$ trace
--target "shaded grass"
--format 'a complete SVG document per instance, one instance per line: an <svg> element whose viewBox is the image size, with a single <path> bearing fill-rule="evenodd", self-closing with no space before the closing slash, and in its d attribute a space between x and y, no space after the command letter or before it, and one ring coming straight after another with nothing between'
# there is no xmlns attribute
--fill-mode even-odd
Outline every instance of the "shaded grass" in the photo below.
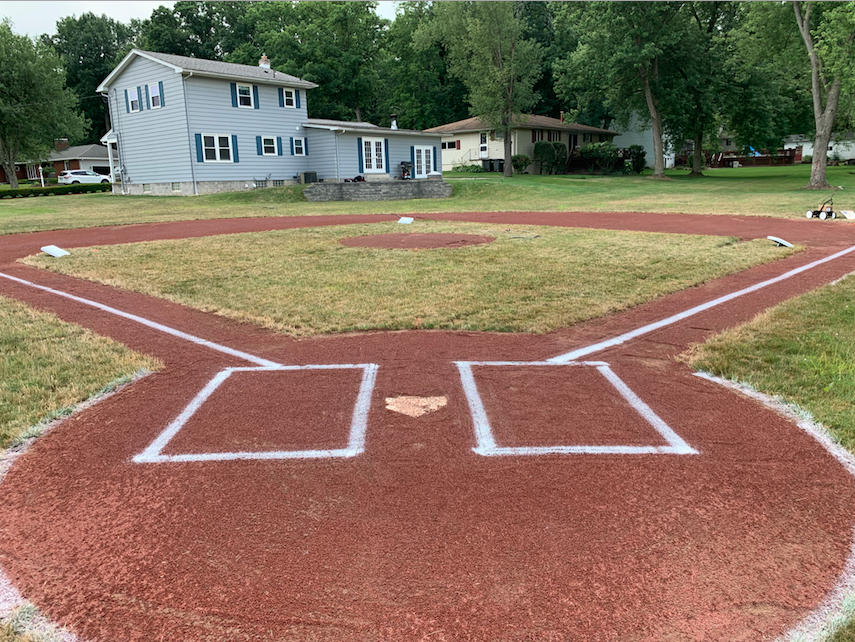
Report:
<svg viewBox="0 0 855 642"><path fill-rule="evenodd" d="M684 170L669 170L670 180L661 181L642 176L541 176L519 175L506 179L497 174L448 174L453 190L452 198L392 201L308 203L302 193L303 185L191 197L171 196L115 196L107 193L18 199L0 202L0 234L133 223L220 218L387 213L392 214L481 211L599 211L758 215L802 219L806 210L814 208L827 197L825 192L811 192L800 189L808 182L810 165L709 170L704 178L689 178ZM828 167L829 182L855 189L855 174L850 166ZM848 209L855 209L855 204L845 190L838 195L838 201Z"/></svg>
<svg viewBox="0 0 855 642"><path fill-rule="evenodd" d="M396 223L288 230L81 249L59 260L43 255L25 259L29 264L162 298L297 336L367 330L435 329L528 332L541 333L613 312L788 254L764 241L741 243L731 238L542 227L502 226L421 221L406 228L408 232L452 232L496 236L494 243L454 249L400 250L344 247L338 241L343 237L405 231Z"/></svg>
<svg viewBox="0 0 855 642"><path fill-rule="evenodd" d="M114 341L101 337L79 326L64 322L54 315L37 311L13 300L0 297L0 449L16 444L30 436L36 436L44 422L70 413L76 405L124 381L137 370L157 370L160 366L158 361L133 352Z"/></svg>

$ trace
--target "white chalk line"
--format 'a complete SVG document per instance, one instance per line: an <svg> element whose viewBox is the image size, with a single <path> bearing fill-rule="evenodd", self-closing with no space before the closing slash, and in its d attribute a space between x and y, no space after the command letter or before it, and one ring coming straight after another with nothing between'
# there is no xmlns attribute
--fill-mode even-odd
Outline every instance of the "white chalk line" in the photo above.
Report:
<svg viewBox="0 0 855 642"><path fill-rule="evenodd" d="M481 456L533 456L557 454L580 454L597 455L608 454L627 455L650 454L673 454L677 455L700 454L690 446L674 431L611 370L609 364L600 361L590 362L512 361L480 362L455 361L460 374L462 387L470 409L476 441L473 451ZM669 446L632 446L574 445L501 447L497 443L472 370L472 366L513 367L538 366L584 366L596 368L638 414L667 442Z"/></svg>
<svg viewBox="0 0 855 642"><path fill-rule="evenodd" d="M675 323L739 297L791 278L806 271L855 251L855 245L844 250L789 271L778 276L701 304L656 322L646 325L613 338L584 347L547 359L547 361L555 363L565 363L605 349L619 345L638 337Z"/></svg>
<svg viewBox="0 0 855 642"><path fill-rule="evenodd" d="M184 409L154 440L144 451L131 459L136 463L161 463L248 460L312 459L335 458L352 458L364 452L368 417L378 366L374 364L319 364L296 366L270 366L255 368L227 368L218 373L196 396ZM363 374L352 414L347 447L338 449L293 450L250 452L226 452L165 455L161 453L198 410L223 383L235 372L267 372L356 369L363 368Z"/></svg>

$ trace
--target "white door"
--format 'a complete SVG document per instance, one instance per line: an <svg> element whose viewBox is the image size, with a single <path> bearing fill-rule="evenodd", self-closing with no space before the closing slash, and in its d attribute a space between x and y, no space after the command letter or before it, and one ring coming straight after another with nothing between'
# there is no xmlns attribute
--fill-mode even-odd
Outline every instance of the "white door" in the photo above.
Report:
<svg viewBox="0 0 855 642"><path fill-rule="evenodd" d="M482 160L488 158L488 136L486 132L482 132L480 135L480 140L479 155Z"/></svg>
<svg viewBox="0 0 855 642"><path fill-rule="evenodd" d="M432 147L414 147L414 178L427 178L427 176L432 170Z"/></svg>

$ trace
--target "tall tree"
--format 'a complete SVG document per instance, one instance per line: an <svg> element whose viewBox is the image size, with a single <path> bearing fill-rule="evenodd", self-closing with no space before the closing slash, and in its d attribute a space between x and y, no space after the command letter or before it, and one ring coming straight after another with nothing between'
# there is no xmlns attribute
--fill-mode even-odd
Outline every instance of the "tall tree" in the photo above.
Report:
<svg viewBox="0 0 855 642"><path fill-rule="evenodd" d="M96 91L99 84L110 73L134 38L131 28L104 15L98 16L92 13L85 13L78 18L73 16L60 19L56 24L56 34L48 39L60 56L67 71L67 85L77 94L83 113L92 126L81 143L96 144L109 128L108 109Z"/></svg>
<svg viewBox="0 0 855 642"><path fill-rule="evenodd" d="M855 41L855 2L835 3L817 3L792 0L796 21L810 60L811 76L811 86L816 133L810 180L804 189L827 189L832 187L826 180L827 150L836 120L841 91L852 89L852 76L855 70L852 52Z"/></svg>
<svg viewBox="0 0 855 642"><path fill-rule="evenodd" d="M154 10L150 18L141 25L140 46L145 49L165 53L214 60L222 60L249 37L243 28L242 18L253 3L233 1L198 1L180 0L171 8L161 6Z"/></svg>
<svg viewBox="0 0 855 642"><path fill-rule="evenodd" d="M73 91L65 87L65 73L60 58L52 48L44 43L14 33L7 19L0 23L0 160L12 188L18 188L18 183L14 168L16 161L37 161L47 156L56 138L65 137L72 139L81 136L86 126L85 120L77 111L77 99Z"/></svg>
<svg viewBox="0 0 855 642"><path fill-rule="evenodd" d="M439 35L448 46L450 69L453 74L462 80L469 92L470 114L480 118L504 140L504 176L513 176L511 129L521 123L521 115L536 104L537 96L532 87L541 75L542 49L534 39L524 37L529 25L522 15L522 6L514 2L477 2L442 2L436 9L433 33Z"/></svg>

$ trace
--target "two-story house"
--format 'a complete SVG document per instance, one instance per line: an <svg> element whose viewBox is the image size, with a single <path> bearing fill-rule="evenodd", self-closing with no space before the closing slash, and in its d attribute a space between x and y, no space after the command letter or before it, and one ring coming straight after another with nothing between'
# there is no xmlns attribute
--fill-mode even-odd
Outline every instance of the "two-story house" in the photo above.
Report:
<svg viewBox="0 0 855 642"><path fill-rule="evenodd" d="M197 194L284 185L305 180L340 181L360 176L367 180L388 180L401 177L403 163L412 164L415 180L441 173L441 136L418 131L379 127L372 124L307 118L308 92L318 85L270 68L269 60L263 55L257 67L138 50L134 48L96 89L108 100L112 129L103 139L111 156L117 153L121 182L114 191L129 194Z"/></svg>

